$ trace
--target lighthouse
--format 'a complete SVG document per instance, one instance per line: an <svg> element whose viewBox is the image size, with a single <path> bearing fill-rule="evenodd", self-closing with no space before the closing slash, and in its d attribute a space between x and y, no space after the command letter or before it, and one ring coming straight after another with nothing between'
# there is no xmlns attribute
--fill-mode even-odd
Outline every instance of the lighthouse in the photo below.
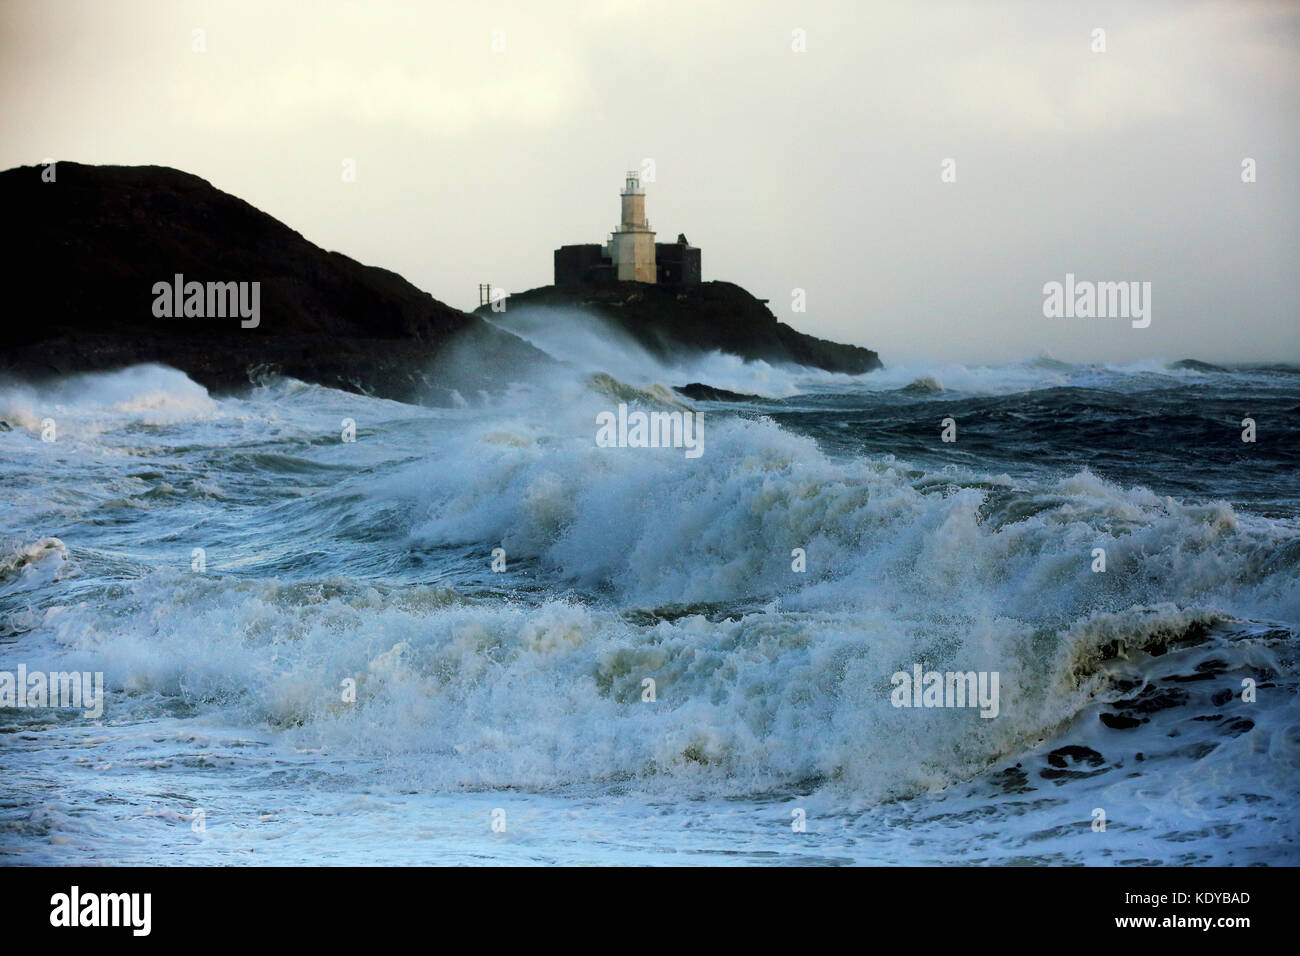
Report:
<svg viewBox="0 0 1300 956"><path fill-rule="evenodd" d="M628 171L621 195L621 223L612 234L606 248L606 254L614 266L618 281L635 281L653 283L657 281L655 234L650 228L645 215L645 194L637 171Z"/></svg>
<svg viewBox="0 0 1300 956"><path fill-rule="evenodd" d="M555 286L604 285L620 282L638 282L678 288L702 283L701 250L689 244L684 234L679 234L675 243L657 243L645 215L645 195L638 172L631 171L626 174L624 187L621 192L621 222L604 244L593 243L561 246L554 251Z"/></svg>

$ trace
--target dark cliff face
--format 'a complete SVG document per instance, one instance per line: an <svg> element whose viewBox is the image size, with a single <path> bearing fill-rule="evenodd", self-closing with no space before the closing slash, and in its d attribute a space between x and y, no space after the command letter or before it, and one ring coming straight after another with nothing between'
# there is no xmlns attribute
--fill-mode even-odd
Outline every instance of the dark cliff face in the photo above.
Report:
<svg viewBox="0 0 1300 956"><path fill-rule="evenodd" d="M393 273L317 247L279 221L193 175L163 167L92 166L60 162L55 183L42 182L43 167L22 167L0 172L0 199L13 239L9 254L8 308L0 324L0 372L34 378L155 361L177 367L208 388L226 390L249 385L251 372L274 371L312 382L403 400L439 400L449 387L474 387L480 383L450 381L444 371L428 373L434 354L452 340L478 345L504 373L521 362L547 361L542 354L519 339L436 300ZM154 283L171 282L179 272L186 282L260 282L259 322L255 328L241 328L241 318L156 317Z"/></svg>
<svg viewBox="0 0 1300 956"><path fill-rule="evenodd" d="M841 373L860 374L882 367L877 354L870 349L833 342L802 333L778 321L766 305L742 288L729 282L712 281L694 285L674 287L627 282L596 286L588 285L548 286L513 295L506 300L506 309L521 309L531 305L575 308L597 317L632 337L653 354L666 357L675 353L721 351L749 359L759 359L772 363L792 363ZM490 307L482 306L475 313L491 317Z"/></svg>

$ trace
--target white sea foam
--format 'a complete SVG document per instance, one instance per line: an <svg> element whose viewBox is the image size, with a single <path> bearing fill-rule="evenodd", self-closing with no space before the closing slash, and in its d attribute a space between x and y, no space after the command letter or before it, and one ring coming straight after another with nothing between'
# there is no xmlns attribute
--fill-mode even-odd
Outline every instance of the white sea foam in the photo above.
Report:
<svg viewBox="0 0 1300 956"><path fill-rule="evenodd" d="M865 380L865 376L853 376L791 365L772 364L761 360L746 361L737 356L717 351L705 353L681 353L665 359L653 356L628 336L569 308L529 306L509 310L506 314L490 317L499 326L520 336L554 358L586 373L607 373L624 382L636 385L657 384L682 386L695 381L740 393L769 397L793 396L812 386L845 385Z"/></svg>
<svg viewBox="0 0 1300 956"><path fill-rule="evenodd" d="M27 526L6 567L26 608L21 643L2 652L43 670L103 670L110 694L98 743L53 725L39 732L62 752L92 754L91 765L58 764L64 786L87 787L90 770L153 793L152 775L195 765L246 777L272 766L285 784L266 783L255 799L287 819L309 800L311 814L358 823L355 814L410 821L393 803L359 808L305 791L356 793L362 786L445 795L461 790L519 788L588 801L613 790L654 801L745 796L801 800L825 816L922 793L981 820L983 775L1079 740L1103 749L1097 708L1133 692L1118 684L1224 660L1233 690L1243 674L1269 674L1291 687L1295 660L1275 635L1241 636L1239 617L1299 624L1295 522L1246 514L1223 502L1186 502L1107 481L1087 471L1037 481L954 468L931 472L882 456L831 457L809 439L761 418L710 413L707 452L693 461L670 449L598 449L591 414L615 401L676 402L659 377L632 383L577 377L532 382L498 398L434 412L282 381L237 399L195 399L176 434L143 439L134 426L157 407L109 394L64 409L98 409L97 463L70 479L92 501L107 475L125 482L113 454L164 461L171 448L196 472L193 496L164 495L130 521L153 534L175 533L167 508L197 508L196 528L244 506L229 527L260 529L262 549L437 555L487 568L491 547L504 546L511 571L486 585L392 584L358 558L336 577L245 574L212 543L207 574L188 571L189 530L179 536L183 561L120 573L95 526L33 507L42 480L29 435L0 435L4 467L26 490L9 502L5 522ZM1276 796L1295 784L1298 720L1293 696L1260 701L1251 730L1227 739L1210 723L1134 728L1122 760L1165 761L1161 777L1111 787L1108 806L1174 831L1214 802L1228 803L1246 788ZM929 668L999 672L1002 701L995 721L964 710L892 708L890 675L921 660ZM23 824L89 848L108 846L53 794L46 815ZM194 801L241 807L237 789L212 774L187 779ZM1011 802L1000 810L1009 848L1059 824L1047 811L1021 827ZM67 556L100 590L67 595L61 574L23 570L61 566ZM1153 854L1167 861L1210 838L1190 835ZM344 446L335 429L343 415L358 420L361 439ZM1169 798L1154 808L1141 788L1159 783ZM1095 547L1107 549L1108 572L1090 570ZM177 480L131 477L137 491ZM922 803L907 832L928 833ZM807 572L792 571L793 549L805 550ZM1183 750L1215 745L1209 764ZM139 814L107 831L136 833ZM30 779L50 771L33 750ZM41 540L67 524L66 545ZM542 798L525 798L527 813L551 806ZM758 820L763 801L736 805Z"/></svg>

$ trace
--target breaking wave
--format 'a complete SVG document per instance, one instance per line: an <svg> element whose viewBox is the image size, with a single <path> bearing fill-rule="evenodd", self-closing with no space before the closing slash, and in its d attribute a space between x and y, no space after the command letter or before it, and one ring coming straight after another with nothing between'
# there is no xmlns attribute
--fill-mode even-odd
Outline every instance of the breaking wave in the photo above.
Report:
<svg viewBox="0 0 1300 956"><path fill-rule="evenodd" d="M177 461L140 469L136 492L182 487L174 468L222 493L154 496L138 528L171 543L151 559L123 568L91 524L64 535L82 570L80 600L68 601L56 577L25 574L63 544L23 544L5 567L6 586L19 575L28 651L58 664L106 671L111 713L143 719L183 705L280 734L295 746L344 755L386 755L387 772L414 786L436 788L624 788L681 794L753 795L809 786L861 805L943 789L1066 742L1084 717L1114 704L1113 720L1143 720L1134 694L1156 684L1155 667L1174 660L1170 682L1209 673L1222 689L1250 679L1295 684L1294 629L1300 619L1300 531L1294 521L1264 518L1220 501L1185 500L1111 482L1086 469L1052 476L990 473L969 465L925 466L886 454L833 455L818 440L749 410L704 415L705 455L692 461L673 449L600 449L593 444L594 413L616 402L679 402L660 380L631 383L599 375L551 389L537 385L472 408L423 410L282 382L238 399L213 399L182 384L174 393L193 420L175 437L141 436L135 426L174 402L143 401L111 379L94 413L107 451L129 458L166 440ZM920 663L938 669L999 673L1002 720L984 720L972 709L908 710L891 705L891 675ZM1294 777L1297 729L1293 705L1267 705L1238 736L1205 742L1232 754L1237 774ZM1139 730L1147 758L1183 752L1160 732ZM336 439L340 409L356 419L363 438L349 447ZM112 506L90 470L82 497ZM190 569L190 549L203 544L210 564L203 574ZM38 479L11 460L17 488ZM1185 706L1205 718L1211 705L1188 697ZM498 546L508 569L487 571Z"/></svg>

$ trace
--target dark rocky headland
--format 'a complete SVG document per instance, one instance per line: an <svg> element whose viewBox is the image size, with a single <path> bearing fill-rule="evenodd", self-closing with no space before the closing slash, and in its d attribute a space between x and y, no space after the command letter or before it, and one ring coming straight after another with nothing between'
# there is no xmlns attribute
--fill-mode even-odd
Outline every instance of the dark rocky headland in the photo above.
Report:
<svg viewBox="0 0 1300 956"><path fill-rule="evenodd" d="M247 387L259 373L280 373L307 381L402 400L439 400L442 383L429 380L431 357L455 338L480 341L505 370L520 361L544 358L525 342L438 301L395 274L319 248L283 223L191 174L164 167L91 166L60 161L52 184L41 180L42 167L21 167L0 172L0 199L11 218L9 305L0 334L0 370L29 380L156 361L179 369L207 388L222 391ZM260 320L256 328L242 328L240 318L155 317L153 284L178 274L188 282L260 282Z"/></svg>
<svg viewBox="0 0 1300 956"><path fill-rule="evenodd" d="M0 201L11 219L9 306L0 325L0 374L32 380L153 362L173 366L214 391L238 390L268 373L404 401L445 402L450 390L508 384L523 366L550 362L543 352L477 316L449 307L393 273L322 249L279 221L194 175L161 166L94 166L60 161L54 182L42 181L43 165L0 171ZM621 328L656 354L685 349L731 352L744 358L796 363L858 374L880 366L874 351L815 339L781 324L761 302L730 282L708 282L683 291L627 282L603 289L539 289L509 297L509 307L529 302L575 306ZM161 317L155 314L157 282L171 282L178 273L189 283L261 283L257 327L242 327L240 317ZM475 362L446 360L461 344L473 350Z"/></svg>

